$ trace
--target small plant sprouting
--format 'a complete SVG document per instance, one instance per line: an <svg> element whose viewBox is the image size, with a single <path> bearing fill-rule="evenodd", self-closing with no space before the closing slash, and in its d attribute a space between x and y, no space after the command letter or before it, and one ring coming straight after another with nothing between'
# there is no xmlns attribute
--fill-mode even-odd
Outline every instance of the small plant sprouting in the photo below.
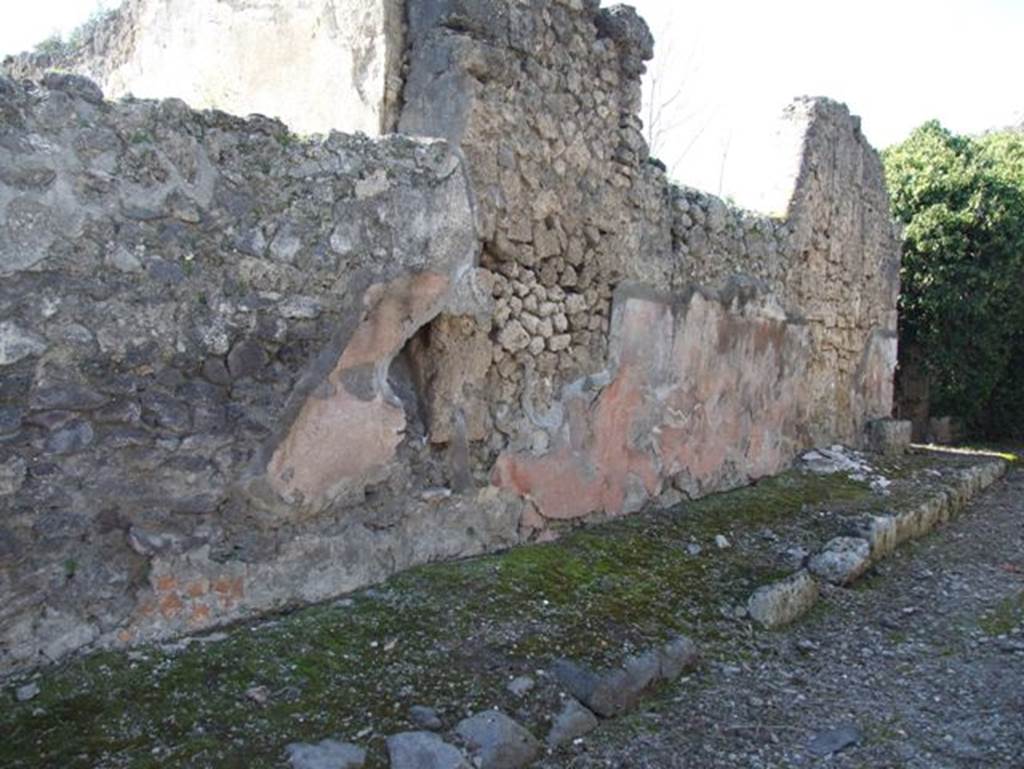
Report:
<svg viewBox="0 0 1024 769"><path fill-rule="evenodd" d="M296 144L299 140L296 135L286 130L275 135L275 138L282 147L287 148Z"/></svg>
<svg viewBox="0 0 1024 769"><path fill-rule="evenodd" d="M68 558L63 562L63 566L66 580L70 580L73 579L77 571L78 565L74 559Z"/></svg>

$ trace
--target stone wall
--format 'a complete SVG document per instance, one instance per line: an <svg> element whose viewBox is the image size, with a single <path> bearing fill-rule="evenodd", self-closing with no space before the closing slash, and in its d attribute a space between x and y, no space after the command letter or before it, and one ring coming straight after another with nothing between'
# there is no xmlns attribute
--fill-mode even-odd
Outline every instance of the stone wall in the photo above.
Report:
<svg viewBox="0 0 1024 769"><path fill-rule="evenodd" d="M653 40L642 20L624 9L597 12L596 3L567 2L436 2L411 4L409 69L399 127L402 132L443 137L463 148L480 205L484 242L482 265L494 274L496 314L476 335L492 339L480 352L492 360L469 390L482 396L464 400L474 438L486 443L476 453L485 467L506 449L543 451L551 442L559 421L551 415L563 386L605 368L613 289L622 280L633 279L666 289L678 284L669 231L668 188L657 168L649 164L638 117L643 61L653 54ZM436 409L435 439L444 440L448 433L443 409Z"/></svg>
<svg viewBox="0 0 1024 769"><path fill-rule="evenodd" d="M97 87L78 77L51 74L38 88L0 80L0 590L0 666L53 658L93 640L114 642L199 628L258 609L327 597L425 560L473 553L514 541L518 517L493 489L451 500L421 500L424 487L448 485L449 459L422 444L410 377L393 361L414 331L442 311L487 312L490 298L477 284L475 211L460 159L444 142L394 137L378 142L335 134L320 142L300 142L278 122L191 111L177 101L105 103ZM389 477L392 497L363 502L365 488ZM301 428L316 420L312 440Z"/></svg>
<svg viewBox="0 0 1024 769"><path fill-rule="evenodd" d="M68 74L0 81L0 591L0 667L27 665L93 643L117 645L193 631L258 612L336 595L417 563L467 555L557 534L566 525L736 486L779 471L804 447L840 441L861 444L865 423L891 412L898 258L878 159L844 106L820 99L797 101L785 116L804 139L788 211L777 219L735 209L717 198L670 185L644 145L639 119L640 79L654 40L634 11L577 0L409 0L401 33L401 98L393 113L403 135L374 140L336 134L302 141L279 122L192 110L179 100L106 102L91 82ZM132 0L111 28L166 2ZM21 58L7 70L33 74L40 62ZM366 4L334 2L338 14Z"/></svg>
<svg viewBox="0 0 1024 769"><path fill-rule="evenodd" d="M194 108L217 108L237 115L260 114L283 120L292 130L305 134L342 130L377 135L394 130L403 50L404 10L402 0L125 0L120 8L91 23L59 50L13 57L4 63L8 74L16 79L52 69L72 71L92 78L110 99L131 95L142 98L181 98Z"/></svg>
<svg viewBox="0 0 1024 769"><path fill-rule="evenodd" d="M399 128L405 132L442 136L463 148L480 204L484 242L482 266L494 273L496 311L490 322L472 335L474 356L486 361L486 337L491 338L491 368L476 367L477 381L460 380L479 467L504 467L492 479L529 497L563 498L569 505L539 504L541 514L559 519L594 513L618 514L652 497L673 480L689 493L720 489L780 470L801 446L837 441L860 442L865 421L890 414L895 356L898 247L889 218L881 164L844 106L822 99L799 99L783 116L803 142L787 211L779 219L738 210L711 196L671 186L648 157L638 113L644 62L653 55L653 39L644 22L625 6L608 9L577 1L471 3L435 0L409 16L410 64ZM707 451L698 462L665 461L661 447L649 445L646 473L621 470L621 455L639 450L631 434L641 426L617 421L602 427L599 407L588 420L570 419L578 382L615 381L616 365L608 347L621 343L612 318L614 289L632 283L683 296L694 282L721 291L737 276L745 276L752 292L773 298L776 309L806 337L806 362L778 370L793 401L793 419L749 411L749 426L735 433L723 425L750 407L742 384L725 372L718 402L735 400L708 421L674 433L681 442L702 446L718 432L737 441L730 451ZM679 326L667 337L632 338L632 343L658 349L674 335L715 338L707 327L721 321L712 315L679 313ZM652 379L642 386L643 398L657 400L644 419L647 427L657 426L674 409ZM448 441L451 408L432 408L431 437ZM605 493L609 475L624 472L637 500ZM578 466L594 492L569 494L561 487ZM617 448L598 457L578 447L591 444ZM544 469L527 483L522 466ZM757 434L763 426L773 437L763 441ZM446 346L465 355L465 343Z"/></svg>
<svg viewBox="0 0 1024 769"><path fill-rule="evenodd" d="M896 303L899 291L899 242L889 215L889 203L880 159L860 132L860 121L842 105L826 99L798 99L786 109L782 120L794 124L803 136L802 150L787 211L784 217L774 218L735 209L712 197L693 190L674 190L673 246L691 281L717 286L737 272L758 279L789 310L800 315L811 329L812 355L807 375L807 420L803 426L810 441L819 445L831 439L856 444L866 420L888 415L892 408L892 382L896 359L897 327Z"/></svg>

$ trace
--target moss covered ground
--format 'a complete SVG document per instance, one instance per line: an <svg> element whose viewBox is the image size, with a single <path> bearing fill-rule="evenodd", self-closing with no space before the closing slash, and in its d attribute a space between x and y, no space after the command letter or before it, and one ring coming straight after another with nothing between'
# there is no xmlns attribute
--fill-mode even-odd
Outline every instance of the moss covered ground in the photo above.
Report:
<svg viewBox="0 0 1024 769"><path fill-rule="evenodd" d="M286 743L335 737L369 746L371 767L384 765L383 736L412 727L407 711L415 703L437 708L448 726L474 710L499 706L543 736L558 693L543 672L560 655L598 665L618 663L627 654L678 633L689 634L712 656L716 639L750 625L729 618L730 608L743 603L752 590L793 570L779 554L788 546L824 543L844 515L891 506L896 493L883 498L862 481L792 471L747 488L568 532L556 542L521 547L503 554L418 568L344 599L245 624L191 642L88 655L45 670L34 679L41 693L29 702L16 703L12 692L28 679L6 681L6 702L0 714L0 767L281 767ZM888 467L899 493L912 488L925 469L970 460L915 455ZM527 673L540 683L528 700L517 699L504 686L511 677ZM732 542L728 549L718 549L713 540L720 533Z"/></svg>

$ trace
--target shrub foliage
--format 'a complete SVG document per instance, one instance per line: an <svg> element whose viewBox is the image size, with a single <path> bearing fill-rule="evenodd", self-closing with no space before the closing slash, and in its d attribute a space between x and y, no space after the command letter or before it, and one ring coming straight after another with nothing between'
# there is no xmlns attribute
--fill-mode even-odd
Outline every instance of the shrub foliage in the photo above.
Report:
<svg viewBox="0 0 1024 769"><path fill-rule="evenodd" d="M900 332L903 349L915 346L923 352L931 383L933 412L960 416L974 432L996 437L1020 437L1024 430L1024 180L1024 133L1007 131L976 138L953 134L934 121L917 129L906 141L882 153L895 216L904 224Z"/></svg>

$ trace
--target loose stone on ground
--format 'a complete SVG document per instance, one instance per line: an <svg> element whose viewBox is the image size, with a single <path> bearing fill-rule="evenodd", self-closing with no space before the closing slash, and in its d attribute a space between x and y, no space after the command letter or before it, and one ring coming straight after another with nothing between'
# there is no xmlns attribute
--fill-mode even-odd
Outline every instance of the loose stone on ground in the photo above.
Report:
<svg viewBox="0 0 1024 769"><path fill-rule="evenodd" d="M526 729L504 714L498 711L486 711L461 721L454 730L468 745L476 765L481 769L520 769L530 764L540 754L540 744Z"/></svg>
<svg viewBox="0 0 1024 769"><path fill-rule="evenodd" d="M549 748L556 748L569 743L588 734L599 726L599 721L593 713L574 698L570 697L566 701L564 708L554 719L546 741Z"/></svg>
<svg viewBox="0 0 1024 769"><path fill-rule="evenodd" d="M405 732L388 737L387 746L390 762L390 769L473 769L459 749L443 741L439 736L431 732Z"/></svg>
<svg viewBox="0 0 1024 769"><path fill-rule="evenodd" d="M326 740L314 745L297 743L289 745L286 749L292 769L362 769L366 759L366 751L356 746L332 740Z"/></svg>

